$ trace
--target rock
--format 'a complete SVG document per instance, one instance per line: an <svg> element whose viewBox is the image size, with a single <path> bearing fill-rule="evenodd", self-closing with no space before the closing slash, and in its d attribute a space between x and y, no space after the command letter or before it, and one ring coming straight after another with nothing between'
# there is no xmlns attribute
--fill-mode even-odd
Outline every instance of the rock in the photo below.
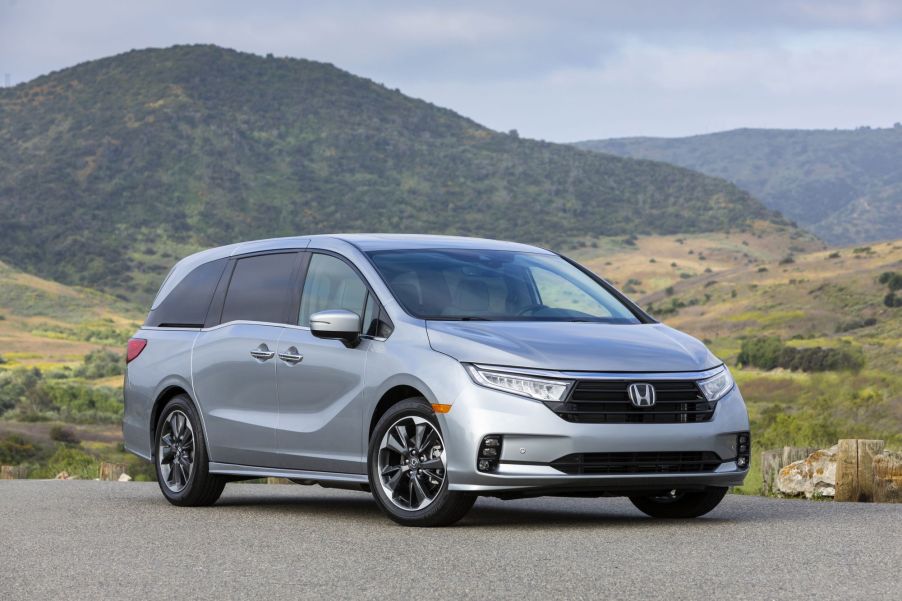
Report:
<svg viewBox="0 0 902 601"><path fill-rule="evenodd" d="M816 497L831 497L835 496L836 478L836 455L839 447L835 445L829 449L815 451L806 458L792 463L782 468L777 477L776 487L778 492L787 496L794 496L803 495L809 499Z"/></svg>
<svg viewBox="0 0 902 601"><path fill-rule="evenodd" d="M70 479L68 472L64 471L62 471L56 475L55 479L60 480L66 480Z"/></svg>
<svg viewBox="0 0 902 601"><path fill-rule="evenodd" d="M118 481L121 482L127 482L132 480L132 479L128 474L124 473L123 473L119 476Z"/></svg>

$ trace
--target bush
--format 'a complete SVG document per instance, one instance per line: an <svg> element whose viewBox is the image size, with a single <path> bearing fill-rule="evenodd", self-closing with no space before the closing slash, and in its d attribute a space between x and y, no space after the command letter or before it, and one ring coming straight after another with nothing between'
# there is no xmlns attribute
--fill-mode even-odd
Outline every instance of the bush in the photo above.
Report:
<svg viewBox="0 0 902 601"><path fill-rule="evenodd" d="M52 440L66 444L79 444L80 441L74 431L70 428L59 425L55 425L50 430L49 435Z"/></svg>
<svg viewBox="0 0 902 601"><path fill-rule="evenodd" d="M895 292L888 292L884 298L884 305L891 308L896 307L902 306L902 297L896 295Z"/></svg>
<svg viewBox="0 0 902 601"><path fill-rule="evenodd" d="M777 337L758 337L744 340L737 358L738 365L755 367L765 370L770 370L779 367L793 371L814 372L848 370L857 371L864 366L864 356L860 349L854 349L850 347L840 348L824 348L820 347L798 348L787 346Z"/></svg>
<svg viewBox="0 0 902 601"><path fill-rule="evenodd" d="M902 289L902 274L895 272L884 272L879 276L878 281L881 284L887 285L891 291L896 291Z"/></svg>
<svg viewBox="0 0 902 601"><path fill-rule="evenodd" d="M33 441L19 434L7 434L0 439L0 464L11 465L16 465L33 461L40 457L43 453L44 449Z"/></svg>
<svg viewBox="0 0 902 601"><path fill-rule="evenodd" d="M99 349L90 352L86 355L81 366L77 367L74 372L74 376L90 379L95 379L109 377L124 374L124 360L119 354L103 349Z"/></svg>
<svg viewBox="0 0 902 601"><path fill-rule="evenodd" d="M33 477L40 478L53 478L58 474L65 471L71 476L83 479L93 479L98 477L99 469L99 460L77 446L66 446L59 447L56 451L41 468L34 472Z"/></svg>
<svg viewBox="0 0 902 601"><path fill-rule="evenodd" d="M836 333L841 333L875 325L877 322L876 318L870 317L872 318L859 319L841 323L836 326Z"/></svg>

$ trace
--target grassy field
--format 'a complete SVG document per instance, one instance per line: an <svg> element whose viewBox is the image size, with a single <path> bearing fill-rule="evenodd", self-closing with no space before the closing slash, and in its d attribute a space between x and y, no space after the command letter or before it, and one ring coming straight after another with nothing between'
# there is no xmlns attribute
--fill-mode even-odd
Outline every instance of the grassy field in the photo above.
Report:
<svg viewBox="0 0 902 601"><path fill-rule="evenodd" d="M842 437L881 438L891 447L902 448L902 307L890 307L883 303L889 288L879 281L881 273L902 271L902 241L843 248L828 248L809 235L763 222L750 233L586 239L570 254L613 282L666 323L697 336L730 365L748 403L756 451L783 446L829 446ZM6 398L7 411L0 420L0 441L11 436L34 446L39 476L66 466L87 477L101 459L127 461L121 449L116 411L121 411L121 377L107 352L121 355L123 344L142 319L142 309L95 291L67 287L0 266L0 395L21 394L14 409ZM791 348L850 348L864 357L861 369L812 373L782 369L739 368L737 358L745 340L772 335ZM742 492L756 492L760 486L755 452L752 474ZM75 443L58 440L62 422L74 429ZM16 378L19 384L34 386L32 397L46 397L44 405L9 383ZM22 376L36 370L43 376L37 383ZM129 465L139 476L144 468Z"/></svg>

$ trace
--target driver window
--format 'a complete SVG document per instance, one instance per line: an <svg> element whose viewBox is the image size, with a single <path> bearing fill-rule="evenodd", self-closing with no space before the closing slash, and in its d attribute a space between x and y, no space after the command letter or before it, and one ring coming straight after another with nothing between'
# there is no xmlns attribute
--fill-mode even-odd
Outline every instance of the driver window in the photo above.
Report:
<svg viewBox="0 0 902 601"><path fill-rule="evenodd" d="M343 261L333 256L321 254L312 254L302 294L298 325L309 327L311 314L321 311L342 309L354 312L363 318L368 290L366 286L354 270Z"/></svg>

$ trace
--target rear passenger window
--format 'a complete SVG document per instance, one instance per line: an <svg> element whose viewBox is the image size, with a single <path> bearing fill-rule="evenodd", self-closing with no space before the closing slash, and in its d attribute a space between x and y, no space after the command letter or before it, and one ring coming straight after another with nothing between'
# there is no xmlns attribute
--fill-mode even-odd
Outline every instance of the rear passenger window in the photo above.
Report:
<svg viewBox="0 0 902 601"><path fill-rule="evenodd" d="M198 266L186 276L176 285L156 309L150 312L145 325L153 327L203 327L208 309L215 289L225 268L227 259L219 259Z"/></svg>
<svg viewBox="0 0 902 601"><path fill-rule="evenodd" d="M236 262L224 303L221 322L240 320L280 323L287 323L289 318L293 284L294 271L298 261L298 253L281 253L254 256L240 259Z"/></svg>

